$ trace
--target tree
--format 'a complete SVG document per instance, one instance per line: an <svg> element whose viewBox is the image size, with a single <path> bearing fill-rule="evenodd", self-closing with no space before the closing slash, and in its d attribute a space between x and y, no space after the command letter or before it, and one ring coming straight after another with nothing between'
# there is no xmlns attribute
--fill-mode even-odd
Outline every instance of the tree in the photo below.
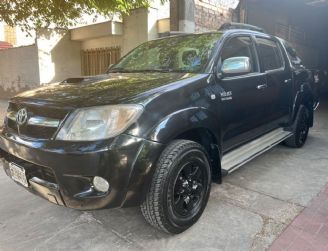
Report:
<svg viewBox="0 0 328 251"><path fill-rule="evenodd" d="M128 14L133 9L141 7L148 7L151 0L0 0L0 21L3 21L11 26L20 26L24 30L28 31L34 29L47 28L51 25L60 28L66 28L75 24L77 19L81 17L84 14L95 15L93 16L102 15L110 17L114 13Z"/></svg>

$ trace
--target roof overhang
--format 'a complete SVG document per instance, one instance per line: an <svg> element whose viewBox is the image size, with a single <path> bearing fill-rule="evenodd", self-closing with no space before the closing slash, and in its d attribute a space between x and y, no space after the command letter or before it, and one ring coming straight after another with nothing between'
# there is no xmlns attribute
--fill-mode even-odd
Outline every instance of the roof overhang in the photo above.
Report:
<svg viewBox="0 0 328 251"><path fill-rule="evenodd" d="M71 40L80 41L81 41L102 37L116 35L123 35L123 24L120 22L111 21L107 21L107 22L100 23L86 26L72 29L70 30L71 36Z"/></svg>

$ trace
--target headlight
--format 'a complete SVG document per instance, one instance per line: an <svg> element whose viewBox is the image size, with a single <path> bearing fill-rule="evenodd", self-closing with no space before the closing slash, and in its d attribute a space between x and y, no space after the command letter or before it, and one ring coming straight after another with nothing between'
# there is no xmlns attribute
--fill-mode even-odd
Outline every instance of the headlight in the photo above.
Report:
<svg viewBox="0 0 328 251"><path fill-rule="evenodd" d="M72 113L59 132L56 138L57 140L74 141L92 141L114 137L126 130L130 125L136 121L143 111L143 107L139 105L110 105L104 106L79 109Z"/></svg>

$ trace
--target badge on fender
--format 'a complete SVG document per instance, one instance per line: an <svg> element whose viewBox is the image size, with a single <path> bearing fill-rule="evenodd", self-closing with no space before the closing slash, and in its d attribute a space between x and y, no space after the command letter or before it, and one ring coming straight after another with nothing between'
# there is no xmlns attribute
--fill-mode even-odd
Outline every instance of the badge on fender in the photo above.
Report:
<svg viewBox="0 0 328 251"><path fill-rule="evenodd" d="M220 93L220 94L222 102L223 101L233 100L232 99L232 92L231 91L225 92L226 91Z"/></svg>

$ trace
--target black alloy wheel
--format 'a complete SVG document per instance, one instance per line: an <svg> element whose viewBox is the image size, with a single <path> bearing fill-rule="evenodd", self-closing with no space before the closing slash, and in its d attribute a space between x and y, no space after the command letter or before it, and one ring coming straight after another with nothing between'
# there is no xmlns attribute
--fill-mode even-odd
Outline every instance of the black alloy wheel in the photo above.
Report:
<svg viewBox="0 0 328 251"><path fill-rule="evenodd" d="M309 119L306 110L302 114L299 123L299 127L297 133L296 131L298 138L297 136L298 141L298 145L303 146L305 143L308 136L309 128Z"/></svg>
<svg viewBox="0 0 328 251"><path fill-rule="evenodd" d="M190 217L196 211L204 196L204 187L206 186L207 180L206 173L202 167L201 168L202 163L198 163L197 159L192 161L188 162L183 165L174 185L173 194L174 199L173 202L173 208L174 212L182 217Z"/></svg>
<svg viewBox="0 0 328 251"><path fill-rule="evenodd" d="M201 216L207 204L210 192L211 180L211 170L207 154L204 148L196 142L185 140L175 140L168 145L162 153L158 162L152 181L151 186L144 201L141 206L141 210L146 220L153 226L168 233L177 234L183 232L194 224Z"/></svg>
<svg viewBox="0 0 328 251"><path fill-rule="evenodd" d="M300 148L304 146L308 137L309 129L309 110L305 107L303 107L301 111L299 112L301 112L298 118L294 132L294 134L284 142L287 146L295 148Z"/></svg>

